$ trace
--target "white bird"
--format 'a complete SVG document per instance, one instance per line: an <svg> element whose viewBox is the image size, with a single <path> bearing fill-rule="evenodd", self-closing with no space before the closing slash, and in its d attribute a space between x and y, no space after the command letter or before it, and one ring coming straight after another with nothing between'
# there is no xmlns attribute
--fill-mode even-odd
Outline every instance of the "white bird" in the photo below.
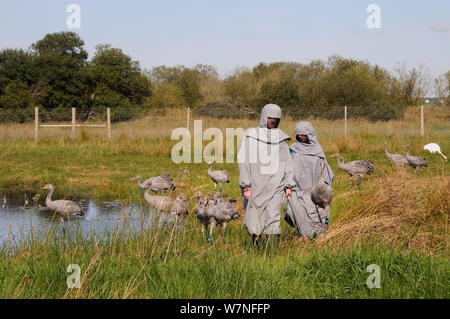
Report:
<svg viewBox="0 0 450 319"><path fill-rule="evenodd" d="M438 152L445 160L446 161L449 159L443 154L442 153L438 144L434 143L430 143L426 145L425 144L424 149L430 151L432 153Z"/></svg>

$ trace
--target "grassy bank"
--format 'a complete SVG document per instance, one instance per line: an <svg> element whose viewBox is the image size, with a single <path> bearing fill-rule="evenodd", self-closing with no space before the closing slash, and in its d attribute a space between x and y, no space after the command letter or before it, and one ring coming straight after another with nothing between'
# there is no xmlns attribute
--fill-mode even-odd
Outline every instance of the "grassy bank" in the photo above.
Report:
<svg viewBox="0 0 450 319"><path fill-rule="evenodd" d="M416 110L405 113L405 120L373 123L362 120L349 120L350 135L343 136L343 121L311 120L327 156L339 151L346 161L369 158L375 162L376 172L363 180L361 190L348 189L348 176L338 169L334 158L328 158L336 177L333 184L335 195L331 207L331 227L328 233L307 246L296 238L296 233L284 221L279 251L273 252L248 246L246 231L241 228L242 218L230 224L225 238L219 237L209 246L201 236L195 215L161 229L153 228L127 237L121 232L113 233L106 242L91 241L77 242L50 237L44 242L36 241L13 254L5 246L0 254L0 298L74 298L123 298L338 298L448 298L449 259L448 250L448 231L450 166L437 155L423 150L423 144L437 142L446 156L450 153L450 129L447 110L426 116L426 137L420 138ZM143 192L128 180L139 173L144 179L167 171L174 177L178 193L183 192L190 197L197 191L212 192L214 186L206 173L207 164L174 164L171 159L171 148L177 142L169 140L172 129L186 125L182 114L152 117L114 125L112 141L107 141L105 132L94 129L79 130L76 141L70 138L70 131L62 129L41 129L39 142L33 142L33 127L29 125L0 125L0 195L25 191L41 195L41 205L44 192L39 188L50 182L56 186L55 198L78 198L86 195L100 200L143 201ZM406 143L411 144L411 154L427 157L428 167L422 169L419 177L414 176L411 168L398 169L391 166L384 155L384 140L388 143L390 153L404 153ZM216 164L215 167L228 169L232 183L224 185L225 197L240 197L237 164ZM248 127L255 126L257 121L203 119L203 128ZM82 272L82 289L66 290L67 266L72 263L80 265ZM376 263L381 269L381 289L368 289L366 267ZM280 127L293 138L294 119L284 119ZM237 204L242 214L240 199Z"/></svg>
<svg viewBox="0 0 450 319"><path fill-rule="evenodd" d="M48 237L45 245L34 242L30 247L23 249L13 257L5 259L0 263L0 298L312 298L449 298L448 283L450 274L449 259L442 257L432 257L409 250L400 252L381 246L365 245L349 250L338 250L328 247L305 246L291 234L285 231L282 236L279 250L274 251L269 248L256 249L250 246L246 234L236 227L231 227L225 238L217 237L212 245L206 243L194 221L189 219L160 229L150 228L141 235L123 238L121 233L113 233L106 242L98 243L94 239L89 242L61 241L52 236ZM81 267L81 289L68 289L66 283L69 274L65 271L70 263ZM368 276L367 267L373 263L380 267L381 288L369 289L366 284Z"/></svg>

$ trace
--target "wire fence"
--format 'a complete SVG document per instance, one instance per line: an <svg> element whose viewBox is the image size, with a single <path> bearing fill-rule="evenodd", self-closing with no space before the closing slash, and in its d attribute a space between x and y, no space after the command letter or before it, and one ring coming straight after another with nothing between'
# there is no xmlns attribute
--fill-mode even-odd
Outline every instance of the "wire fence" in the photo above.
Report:
<svg viewBox="0 0 450 319"><path fill-rule="evenodd" d="M58 108L50 110L43 108L5 109L0 108L0 123L24 123L35 124L35 140L39 138L39 128L64 127L72 128L72 137L76 138L75 129L81 127L96 127L104 129L107 137L111 140L111 125L148 117L156 118L161 116L161 121L170 121L167 126L171 123L188 127L190 122L196 119L207 118L224 120L229 119L252 119L259 118L259 114L245 110L238 116L239 110L223 109L220 114L214 113L214 109L204 113L200 108L172 109L120 108L103 108ZM315 119L324 119L340 121L339 127L343 128L344 134L355 131L355 119L360 119L372 121L366 114L371 112L372 118L377 111L376 121L398 120L413 123L417 129L417 133L424 137L426 123L432 121L442 123L450 123L450 107L423 106L417 107L411 107L406 110L400 107L394 113L385 111L394 109L394 107L380 107L376 110L372 107L354 106L343 106L339 107L327 107L310 109L306 108L300 108L294 111L290 110L283 110L284 115L294 120Z"/></svg>

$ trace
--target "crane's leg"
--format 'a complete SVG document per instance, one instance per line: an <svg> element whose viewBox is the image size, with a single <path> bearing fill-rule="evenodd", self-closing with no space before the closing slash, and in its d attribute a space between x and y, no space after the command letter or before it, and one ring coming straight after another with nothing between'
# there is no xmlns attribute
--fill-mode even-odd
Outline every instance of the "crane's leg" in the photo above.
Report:
<svg viewBox="0 0 450 319"><path fill-rule="evenodd" d="M205 236L205 226L206 225L202 224L201 232L203 237Z"/></svg>
<svg viewBox="0 0 450 319"><path fill-rule="evenodd" d="M416 175L419 176L419 167L416 167Z"/></svg>
<svg viewBox="0 0 450 319"><path fill-rule="evenodd" d="M222 236L225 237L225 231L227 223L228 222L224 222L223 225L222 229L221 230Z"/></svg>
<svg viewBox="0 0 450 319"><path fill-rule="evenodd" d="M221 183L219 184L220 188L220 193L222 193L222 184Z"/></svg>
<svg viewBox="0 0 450 319"><path fill-rule="evenodd" d="M350 176L348 188L349 191L352 186L352 182L353 176Z"/></svg>
<svg viewBox="0 0 450 319"><path fill-rule="evenodd" d="M356 177L357 181L358 190L360 190L361 180L362 177L360 176L358 176Z"/></svg>
<svg viewBox="0 0 450 319"><path fill-rule="evenodd" d="M210 233L208 238L208 242L211 243L211 240L212 234L216 224L216 220L215 222L214 218L210 224Z"/></svg>
<svg viewBox="0 0 450 319"><path fill-rule="evenodd" d="M215 186L214 191L215 193L216 191L216 183L214 183L214 188Z"/></svg>

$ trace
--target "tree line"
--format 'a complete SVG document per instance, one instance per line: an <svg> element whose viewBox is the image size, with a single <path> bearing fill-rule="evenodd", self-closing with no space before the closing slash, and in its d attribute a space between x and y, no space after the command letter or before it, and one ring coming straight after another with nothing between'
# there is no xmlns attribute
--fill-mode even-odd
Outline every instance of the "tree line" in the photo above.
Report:
<svg viewBox="0 0 450 319"><path fill-rule="evenodd" d="M450 71L431 81L426 78L423 66L407 69L405 65L399 66L393 74L382 68L364 61L332 56L326 61L316 60L306 64L291 62L261 63L252 68L237 68L232 75L220 78L216 69L208 65L197 65L191 68L180 66L159 66L146 71L134 60L120 49L103 44L97 46L94 55L90 61L82 39L74 32L49 33L42 39L34 43L27 49L4 49L0 51L0 121L25 122L33 119L32 107L40 107L40 117L55 120L71 120L70 107L76 107L78 111L77 117L83 120L103 118L107 107L111 108L112 121L128 120L147 111L163 113L173 108L191 107L196 115L219 117L256 117L263 104L272 103L280 105L285 113L299 117L313 116L333 119L343 117L342 106L354 107L350 115L365 117L371 120L387 120L401 116L406 106L420 104L432 86L443 105L450 105Z"/></svg>

